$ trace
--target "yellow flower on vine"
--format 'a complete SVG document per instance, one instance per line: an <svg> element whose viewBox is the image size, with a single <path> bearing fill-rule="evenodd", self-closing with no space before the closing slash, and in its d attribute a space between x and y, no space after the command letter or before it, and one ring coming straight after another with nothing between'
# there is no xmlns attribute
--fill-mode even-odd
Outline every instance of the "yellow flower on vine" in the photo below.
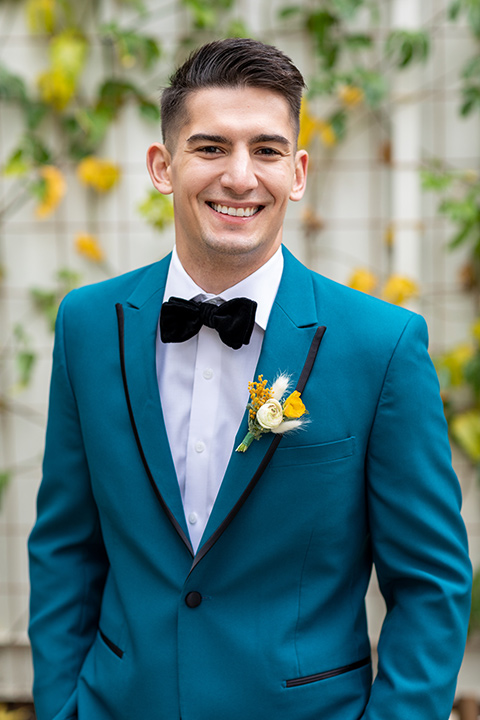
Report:
<svg viewBox="0 0 480 720"><path fill-rule="evenodd" d="M92 188L101 193L105 193L109 191L116 185L120 178L121 172L119 166L109 161L93 156L88 156L81 161L77 168L77 176L83 184Z"/></svg>
<svg viewBox="0 0 480 720"><path fill-rule="evenodd" d="M401 275L392 275L387 281L383 290L383 295L384 299L391 303L399 305L414 297L418 296L419 290L417 283L413 280Z"/></svg>
<svg viewBox="0 0 480 720"><path fill-rule="evenodd" d="M52 214L64 196L66 191L66 183L62 172L55 166L48 165L42 167L39 172L41 179L41 200L36 208L35 213L38 218L43 219Z"/></svg>
<svg viewBox="0 0 480 720"><path fill-rule="evenodd" d="M338 89L338 94L339 98L343 104L349 107L354 107L364 101L364 91L359 87L354 85L348 84L343 84Z"/></svg>
<svg viewBox="0 0 480 720"><path fill-rule="evenodd" d="M47 104L52 106L58 111L63 110L68 104L74 95L76 87L75 79L71 74L66 72L61 68L52 68L39 75L37 82L42 100Z"/></svg>
<svg viewBox="0 0 480 720"><path fill-rule="evenodd" d="M348 282L348 286L367 294L373 293L378 283L378 279L376 275L368 269L362 268L358 268L351 275Z"/></svg>
<svg viewBox="0 0 480 720"><path fill-rule="evenodd" d="M93 262L100 263L104 260L105 256L104 252L95 236L88 233L80 233L76 235L75 246L78 253Z"/></svg>

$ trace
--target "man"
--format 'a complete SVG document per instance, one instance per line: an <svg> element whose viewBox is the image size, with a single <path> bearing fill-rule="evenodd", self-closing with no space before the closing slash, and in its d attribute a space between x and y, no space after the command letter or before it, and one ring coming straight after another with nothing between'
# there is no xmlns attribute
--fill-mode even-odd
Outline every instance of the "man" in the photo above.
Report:
<svg viewBox="0 0 480 720"><path fill-rule="evenodd" d="M280 245L287 201L300 199L306 186L307 152L295 148L303 77L279 50L250 40L234 39L205 45L178 70L162 98L163 143L148 148L148 167L155 187L163 194L174 193L176 246L173 255L147 268L69 294L58 315L43 482L38 499L38 519L30 540L32 592L30 629L35 667L35 700L39 720L140 720L147 717L162 720L358 720L448 718L464 646L470 594L470 572L458 485L451 467L446 429L435 373L427 355L425 322L418 316L338 285L306 269ZM246 411L249 380L259 407L270 397L266 391L280 374L287 374L309 416L300 430L279 435L272 418L261 425L254 410ZM373 687L364 600L374 560L387 611L379 646L379 668ZM251 427L257 434L245 452L235 452Z"/></svg>

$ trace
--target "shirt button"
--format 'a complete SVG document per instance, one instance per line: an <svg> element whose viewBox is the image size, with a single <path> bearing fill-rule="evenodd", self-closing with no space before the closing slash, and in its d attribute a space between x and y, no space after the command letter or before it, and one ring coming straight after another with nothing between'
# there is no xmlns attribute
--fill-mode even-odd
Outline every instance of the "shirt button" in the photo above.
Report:
<svg viewBox="0 0 480 720"><path fill-rule="evenodd" d="M214 374L213 370L210 368L205 368L203 372L203 377L208 380L212 379Z"/></svg>
<svg viewBox="0 0 480 720"><path fill-rule="evenodd" d="M202 453L205 449L205 444L201 441L197 441L195 444L195 449L197 453Z"/></svg>
<svg viewBox="0 0 480 720"><path fill-rule="evenodd" d="M189 523L193 525L194 524L197 522L198 518L197 514L194 512L193 512L189 514L188 519Z"/></svg>

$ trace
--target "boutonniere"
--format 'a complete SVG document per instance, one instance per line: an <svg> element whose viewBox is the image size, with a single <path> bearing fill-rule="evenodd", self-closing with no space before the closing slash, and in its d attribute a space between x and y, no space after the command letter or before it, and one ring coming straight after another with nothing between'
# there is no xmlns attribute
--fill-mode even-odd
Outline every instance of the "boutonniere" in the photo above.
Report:
<svg viewBox="0 0 480 720"><path fill-rule="evenodd" d="M263 434L271 432L275 434L281 434L301 427L307 420L301 419L307 412L297 390L286 396L289 388L290 378L282 373L275 381L271 387L267 387L267 380L263 380L263 375L258 376L258 382L249 382L248 387L250 395L250 402L246 405L249 411L248 422L248 432L240 445L236 448L236 452L245 452L254 439L258 440Z"/></svg>

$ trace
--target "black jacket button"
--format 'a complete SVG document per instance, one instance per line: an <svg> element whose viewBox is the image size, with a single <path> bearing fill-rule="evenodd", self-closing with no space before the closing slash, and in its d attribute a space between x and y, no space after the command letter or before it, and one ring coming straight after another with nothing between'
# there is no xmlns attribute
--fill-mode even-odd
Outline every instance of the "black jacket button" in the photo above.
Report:
<svg viewBox="0 0 480 720"><path fill-rule="evenodd" d="M196 591L192 591L186 595L185 600L186 605L190 608L195 608L200 605L202 601L202 597L200 593Z"/></svg>

